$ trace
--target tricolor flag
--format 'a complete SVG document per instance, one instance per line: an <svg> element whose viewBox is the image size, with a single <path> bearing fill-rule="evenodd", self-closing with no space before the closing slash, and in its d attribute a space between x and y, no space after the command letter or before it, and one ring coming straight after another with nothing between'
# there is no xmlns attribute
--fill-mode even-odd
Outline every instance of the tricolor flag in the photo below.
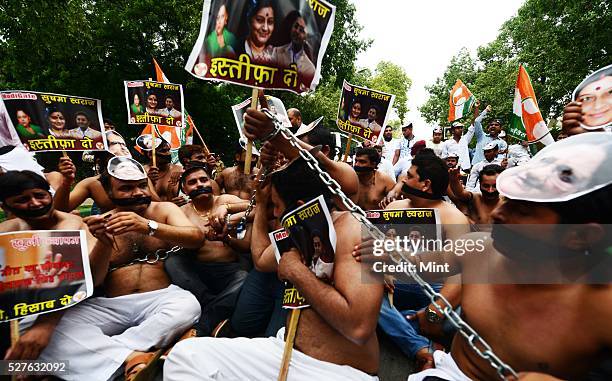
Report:
<svg viewBox="0 0 612 381"><path fill-rule="evenodd" d="M458 79L450 92L449 105L450 106L449 111L448 121L451 122L461 119L469 113L475 101L475 97L473 95L470 91L461 80Z"/></svg>
<svg viewBox="0 0 612 381"><path fill-rule="evenodd" d="M543 119L538 106L536 97L528 74L524 67L520 64L515 90L513 109L509 131L510 135L522 141L527 141L531 143L539 141L546 145L553 143L554 140L546 124Z"/></svg>

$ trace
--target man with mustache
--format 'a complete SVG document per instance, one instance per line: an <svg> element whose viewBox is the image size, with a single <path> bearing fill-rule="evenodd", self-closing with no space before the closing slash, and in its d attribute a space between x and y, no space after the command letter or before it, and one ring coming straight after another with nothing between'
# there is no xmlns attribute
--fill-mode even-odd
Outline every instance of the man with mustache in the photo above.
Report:
<svg viewBox="0 0 612 381"><path fill-rule="evenodd" d="M99 285L105 277L106 267L110 253L110 247L94 238L81 218L72 214L59 211L54 208L49 183L41 176L29 170L22 171L9 171L0 175L0 202L5 210L9 212L16 217L0 223L0 232L11 232L31 230L86 230L88 247L90 251L89 258L94 284ZM35 360L48 345L57 325L64 314L65 310L38 315L32 325L22 334L17 342L11 346L4 357L5 360Z"/></svg>
<svg viewBox="0 0 612 381"><path fill-rule="evenodd" d="M239 197L229 194L213 195L213 183L204 165L194 165L186 169L181 178L180 185L183 192L192 200L181 208L190 221L206 235L208 242L197 250L193 255L181 255L168 258L165 267L173 282L194 294L200 303L203 313L197 327L199 336L209 336L218 323L232 315L239 291L248 273L241 268L240 254L250 252L250 227L244 239L238 239L228 234L228 224L237 225L242 214L233 209L235 204L244 202Z"/></svg>
<svg viewBox="0 0 612 381"><path fill-rule="evenodd" d="M489 224L492 222L491 213L502 201L496 186L497 176L505 169L501 166L496 164L491 164L486 166L479 172L478 179L480 192L466 190L461 183L460 176L460 170L457 168L449 169L450 187L453 194L451 198L456 203L460 209L466 211L466 215L472 224Z"/></svg>
<svg viewBox="0 0 612 381"><path fill-rule="evenodd" d="M469 191L476 191L479 186L479 174L482 169L486 166L492 164L498 164L505 168L507 167L508 160L504 158L500 159L499 155L499 150L498 146L496 142L491 142L483 148L485 159L475 164L472 168L466 184L466 189Z"/></svg>
<svg viewBox="0 0 612 381"><path fill-rule="evenodd" d="M484 147L491 143L496 143L499 150L499 152L506 152L507 148L507 143L500 138L499 135L502 130L501 120L497 119L490 120L487 130L488 134L484 132L482 126L482 121L492 109L492 108L489 104L482 113L474 120L474 124L468 129L468 132L473 132L476 139L476 146L471 164L473 165L484 160Z"/></svg>
<svg viewBox="0 0 612 381"><path fill-rule="evenodd" d="M144 168L132 158L116 157L109 161L106 172L99 179L111 200L117 207L106 215L88 217L86 221L90 231L100 241L113 248L110 254L101 265L100 281L104 296L93 297L68 310L57 327L56 333L39 359L43 361L70 360L70 375L62 376L68 380L94 379L99 380L113 379L124 365L125 377L129 379L146 367L160 353L155 350L168 346L182 333L196 322L200 315L200 306L195 297L189 292L171 284L162 262L170 255L181 255L169 252L173 245L196 249L204 245L204 235L184 214L176 205L166 202L151 202L149 187Z"/></svg>
<svg viewBox="0 0 612 381"><path fill-rule="evenodd" d="M377 171L377 169L380 159L378 152L373 148L366 148L360 147L356 149L354 169L359 179L359 200L357 204L365 210L369 210L376 209L381 201L394 186L395 182L388 176L381 172Z"/></svg>

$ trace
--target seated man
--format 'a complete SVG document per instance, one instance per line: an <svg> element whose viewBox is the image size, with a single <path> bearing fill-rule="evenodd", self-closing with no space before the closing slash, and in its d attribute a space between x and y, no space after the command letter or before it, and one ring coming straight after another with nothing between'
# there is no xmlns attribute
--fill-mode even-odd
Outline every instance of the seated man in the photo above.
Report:
<svg viewBox="0 0 612 381"><path fill-rule="evenodd" d="M191 166L184 171L180 184L182 190L192 200L181 208L190 221L204 232L209 241L192 256L186 254L169 257L166 263L166 270L175 284L193 293L199 301L203 312L200 321L197 325L199 336L209 336L216 325L222 320L231 317L238 294L248 273L241 269L240 253L249 252L250 244L250 235L248 230L245 239L238 239L229 235L227 229L228 224L236 225L238 221L231 215L233 203L242 201L239 197L227 194L215 197L212 192L212 182L204 166ZM221 216L225 221L218 221L216 216ZM221 234L216 232L222 230Z"/></svg>
<svg viewBox="0 0 612 381"><path fill-rule="evenodd" d="M295 338L295 347L289 368L289 380L333 379L360 380L376 380L372 375L378 371L378 343L375 330L383 289L381 282L374 279L362 279L360 265L350 257L352 249L360 240L361 228L359 222L347 212L335 212L331 214L337 238L333 285L327 284L317 278L303 262L300 253L295 249L283 253L278 268L278 277L292 283L312 307L303 309ZM164 366L164 380L256 379L261 380L275 380L279 373L284 344L283 337L285 330L281 329L276 337L251 339L201 338L184 340L171 351ZM270 175L272 186L261 190L270 192L276 219L294 207L322 194L329 200L331 194L319 178L314 176L303 159L297 159L284 169Z"/></svg>
<svg viewBox="0 0 612 381"><path fill-rule="evenodd" d="M8 171L0 176L0 202L3 208L16 217L0 223L0 232L13 232L31 230L85 230L87 235L87 241L90 252L89 258L94 284L100 284L105 275L111 248L102 242L95 239L89 232L87 226L80 217L54 209L48 182L41 176L31 171ZM17 342L11 346L4 359L9 360L35 360L47 346L59 321L66 310L62 310L50 313L38 315L32 325L22 334Z"/></svg>
<svg viewBox="0 0 612 381"><path fill-rule="evenodd" d="M504 171L498 178L498 188L506 200L493 211L493 233L469 233L464 239L484 240L483 250L477 249L459 256L451 252L418 254L408 259L419 267L419 263L432 261L448 264L449 274L462 273L461 299L464 319L488 344L497 357L517 372L524 372L519 379L536 380L582 379L604 359L608 359L612 343L612 332L609 328L612 311L611 261L608 249L612 245L609 223L612 210L612 169L609 165L612 153L612 135L589 133L571 137L545 147L526 165ZM447 380L499 380L498 371L475 352L470 343L460 334L456 334L450 354L439 352L434 354L436 368L409 377L410 381L426 380L431 377ZM428 278L437 274L423 273Z"/></svg>
<svg viewBox="0 0 612 381"><path fill-rule="evenodd" d="M481 161L473 165L466 183L466 189L471 192L475 191L479 189L479 175L483 168L488 165L495 164L500 165L505 168L507 165L507 159L500 159L498 155L499 151L497 144L493 141L484 147L484 160Z"/></svg>
<svg viewBox="0 0 612 381"><path fill-rule="evenodd" d="M93 235L114 249L102 265L98 283L103 284L104 296L91 298L68 310L60 321L50 342L38 359L46 362L62 360L70 360L70 374L64 377L69 380L107 380L117 373L122 366L126 363L126 378L131 379L155 355L147 352L168 346L178 336L197 321L200 315L200 305L191 293L171 284L162 263L169 251L174 244L190 248L199 248L204 242L203 233L189 221L176 205L166 202L151 202L149 188L145 172L141 165L132 159L115 157L110 162L107 173L100 176L100 181L117 208L103 216L88 217L86 221Z"/></svg>
<svg viewBox="0 0 612 381"><path fill-rule="evenodd" d="M364 148L360 147L356 149L354 169L359 179L359 200L357 204L364 210L369 210L376 209L379 204L382 200L393 188L395 184L394 180L388 176L376 170L379 163L380 157L377 151L373 148Z"/></svg>

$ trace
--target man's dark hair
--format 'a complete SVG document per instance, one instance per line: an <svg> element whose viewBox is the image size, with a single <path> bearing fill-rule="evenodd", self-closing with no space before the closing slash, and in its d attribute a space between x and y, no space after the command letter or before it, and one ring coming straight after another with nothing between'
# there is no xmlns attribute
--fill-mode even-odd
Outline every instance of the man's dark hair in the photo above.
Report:
<svg viewBox="0 0 612 381"><path fill-rule="evenodd" d="M497 174L499 174L504 171L503 167L497 164L490 164L483 167L478 176L479 183L483 181L483 176L493 176Z"/></svg>
<svg viewBox="0 0 612 381"><path fill-rule="evenodd" d="M376 149L372 147L358 147L355 152L355 157L365 155L367 156L369 161L376 165L380 163L381 158Z"/></svg>
<svg viewBox="0 0 612 381"><path fill-rule="evenodd" d="M370 109L374 109L378 117L379 113L379 107L376 105L370 105L368 108L368 112Z"/></svg>
<svg viewBox="0 0 612 381"><path fill-rule="evenodd" d="M292 162L285 168L271 174L270 179L273 186L287 207L287 211L296 207L299 200L306 202L311 200L323 194L330 207L331 194L329 190L322 181L308 165L304 159L298 158Z"/></svg>
<svg viewBox="0 0 612 381"><path fill-rule="evenodd" d="M181 175L180 181L179 184L181 190L183 190L183 187L185 183L187 176L188 176L193 173L199 171L204 171L206 175L210 178L211 178L205 166L201 164L197 164L188 166Z"/></svg>
<svg viewBox="0 0 612 381"><path fill-rule="evenodd" d="M445 162L434 154L433 155L424 149L412 159L412 165L417 167L417 173L421 182L427 179L430 179L432 192L434 196L443 196L446 192L449 183L448 168Z"/></svg>
<svg viewBox="0 0 612 381"><path fill-rule="evenodd" d="M25 170L23 171L9 171L1 175L0 176L0 202L4 202L9 197L18 195L27 190L38 188L43 190L50 191L50 187L45 178L31 171Z"/></svg>
<svg viewBox="0 0 612 381"><path fill-rule="evenodd" d="M323 146L327 145L330 148L328 156L332 161L336 153L336 147L335 140L330 131L328 127L327 129L321 122L315 128L306 134L309 144L312 146L322 145Z"/></svg>
<svg viewBox="0 0 612 381"><path fill-rule="evenodd" d="M560 224L577 224L592 223L609 224L612 220L612 184L611 184L597 190L568 201L562 202L547 203L546 206L548 206L560 215Z"/></svg>
<svg viewBox="0 0 612 381"><path fill-rule="evenodd" d="M110 194L111 186L111 177L109 173L107 171L105 166L103 169L102 167L102 172L99 176L98 180L101 184L103 188L106 192L108 194Z"/></svg>
<svg viewBox="0 0 612 381"><path fill-rule="evenodd" d="M79 111L75 113L75 118L80 115L86 117L89 122L90 118L89 117L85 112Z"/></svg>
<svg viewBox="0 0 612 381"><path fill-rule="evenodd" d="M171 99L174 103L174 100L172 96L170 95L166 95L164 98L164 100Z"/></svg>
<svg viewBox="0 0 612 381"><path fill-rule="evenodd" d="M239 141L236 141L235 145L234 146L234 154L237 155L241 155L244 150L245 152L245 150L242 146Z"/></svg>
<svg viewBox="0 0 612 381"><path fill-rule="evenodd" d="M191 156L198 153L204 153L204 149L203 146L199 145L191 144L193 145L187 145L181 146L181 147L178 151L178 156L180 163L185 167L190 160Z"/></svg>
<svg viewBox="0 0 612 381"><path fill-rule="evenodd" d="M103 121L103 123L109 124L115 126L114 122L109 118L104 118Z"/></svg>

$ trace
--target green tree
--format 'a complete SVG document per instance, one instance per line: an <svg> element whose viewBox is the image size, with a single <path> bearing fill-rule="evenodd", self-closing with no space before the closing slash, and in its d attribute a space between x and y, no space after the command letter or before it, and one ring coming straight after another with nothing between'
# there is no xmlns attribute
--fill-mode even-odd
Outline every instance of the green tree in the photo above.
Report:
<svg viewBox="0 0 612 381"><path fill-rule="evenodd" d="M381 61L377 66L373 76L369 82L369 87L373 89L393 94L395 95L395 102L394 106L401 121L403 122L408 109L407 102L407 93L413 83L403 68L389 61Z"/></svg>

